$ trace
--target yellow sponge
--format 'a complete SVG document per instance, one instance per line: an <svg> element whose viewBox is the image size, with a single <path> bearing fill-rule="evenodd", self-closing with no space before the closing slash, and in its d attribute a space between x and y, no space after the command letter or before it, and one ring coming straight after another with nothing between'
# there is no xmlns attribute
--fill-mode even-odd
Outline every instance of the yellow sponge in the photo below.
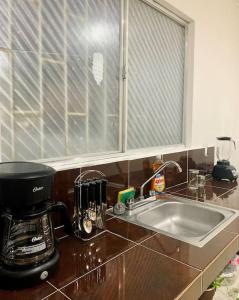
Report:
<svg viewBox="0 0 239 300"><path fill-rule="evenodd" d="M131 188L129 188L125 190L119 192L118 195L118 202L124 203L125 204L128 199L130 199L134 198L135 194L135 190L132 186Z"/></svg>

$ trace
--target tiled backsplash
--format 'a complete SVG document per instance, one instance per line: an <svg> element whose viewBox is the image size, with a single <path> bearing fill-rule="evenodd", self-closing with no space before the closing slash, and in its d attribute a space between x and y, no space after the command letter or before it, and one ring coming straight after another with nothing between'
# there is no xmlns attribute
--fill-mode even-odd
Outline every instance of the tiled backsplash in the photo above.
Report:
<svg viewBox="0 0 239 300"><path fill-rule="evenodd" d="M103 164L92 167L86 167L57 172L55 179L53 199L57 201L63 201L69 208L71 215L73 214L74 188L74 181L80 173L88 169L93 169L98 170L104 173L108 180L107 198L108 206L112 206L117 200L118 192L131 186L135 187L138 193L140 185L144 182L153 174L152 165L156 156L139 159ZM170 154L166 154L162 157L164 161L173 160L179 163L183 171L182 173L178 173L174 166L165 168L166 188L170 188L176 185L187 182L188 173L188 169L192 168L196 168L203 171L210 172L214 164L214 147L209 147L206 157L205 155L205 149L199 149L174 153ZM147 186L144 191L147 192ZM150 184L149 182L148 189Z"/></svg>

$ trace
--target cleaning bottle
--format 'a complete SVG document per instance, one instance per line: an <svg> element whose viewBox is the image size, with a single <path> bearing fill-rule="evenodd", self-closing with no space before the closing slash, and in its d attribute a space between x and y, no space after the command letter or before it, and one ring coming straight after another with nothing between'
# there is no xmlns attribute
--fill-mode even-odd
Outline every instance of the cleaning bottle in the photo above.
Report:
<svg viewBox="0 0 239 300"><path fill-rule="evenodd" d="M165 182L164 171L163 171L159 173L152 179L151 183L151 187L150 194L151 196L156 195L157 195L163 192L165 188ZM156 158L152 165L153 172L155 173L158 169L163 163L161 156L156 156Z"/></svg>

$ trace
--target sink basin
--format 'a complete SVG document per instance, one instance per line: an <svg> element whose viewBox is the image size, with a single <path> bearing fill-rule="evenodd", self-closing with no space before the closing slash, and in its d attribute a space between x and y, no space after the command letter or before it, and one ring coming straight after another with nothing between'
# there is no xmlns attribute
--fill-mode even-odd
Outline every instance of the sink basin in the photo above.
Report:
<svg viewBox="0 0 239 300"><path fill-rule="evenodd" d="M226 218L223 213L202 207L191 204L182 203L174 201L166 203L148 211L138 215L137 217L137 221L143 224L148 225L156 229L160 229L175 235L178 235L188 237L198 237L206 234Z"/></svg>
<svg viewBox="0 0 239 300"><path fill-rule="evenodd" d="M128 211L122 216L115 216L127 221L164 234L200 247L204 246L211 239L231 222L238 214L237 210L228 209L215 205L194 201L179 197L168 196L171 198L164 200L155 200L153 197L149 198L149 203L139 208L137 208L132 211Z"/></svg>

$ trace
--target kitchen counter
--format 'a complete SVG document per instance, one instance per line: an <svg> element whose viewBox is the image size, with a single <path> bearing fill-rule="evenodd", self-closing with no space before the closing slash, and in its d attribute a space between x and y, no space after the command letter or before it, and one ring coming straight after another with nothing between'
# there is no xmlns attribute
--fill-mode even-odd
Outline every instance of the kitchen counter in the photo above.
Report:
<svg viewBox="0 0 239 300"><path fill-rule="evenodd" d="M0 290L0 299L9 300L35 300L46 299L51 300L82 299L100 299L109 300L113 299L132 300L158 299L162 300L181 299L187 299L192 300L197 299L238 250L239 232L239 218L235 220L203 247L199 248L178 240L140 227L115 218L107 218L107 231L93 240L85 243L71 237L64 236L60 229L57 233L59 239L60 263L58 272L46 282L33 288L16 291ZM183 196L195 200L208 202L231 208L239 209L239 189L236 184L207 181L207 185L203 192L193 193L183 185L168 190L169 193Z"/></svg>

